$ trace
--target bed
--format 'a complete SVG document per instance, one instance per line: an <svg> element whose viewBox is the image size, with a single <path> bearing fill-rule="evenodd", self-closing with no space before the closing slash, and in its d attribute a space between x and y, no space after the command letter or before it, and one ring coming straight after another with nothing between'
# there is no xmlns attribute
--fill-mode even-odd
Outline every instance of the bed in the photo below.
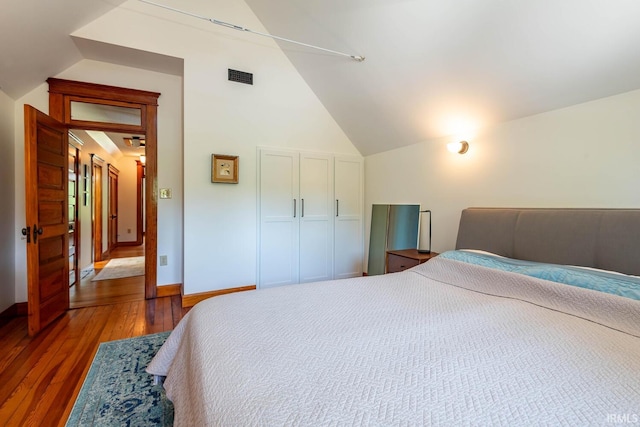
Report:
<svg viewBox="0 0 640 427"><path fill-rule="evenodd" d="M175 407L175 426L214 425L593 425L640 422L640 300L640 216L640 210L506 209L469 208L462 212L456 248L402 273L297 285L222 296L200 302L183 318L149 366L147 372L165 377L164 386Z"/></svg>

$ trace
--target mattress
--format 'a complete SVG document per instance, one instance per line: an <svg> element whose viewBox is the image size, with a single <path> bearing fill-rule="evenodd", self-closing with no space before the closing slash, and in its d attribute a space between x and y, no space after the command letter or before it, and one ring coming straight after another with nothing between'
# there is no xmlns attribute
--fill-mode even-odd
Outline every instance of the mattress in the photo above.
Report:
<svg viewBox="0 0 640 427"><path fill-rule="evenodd" d="M397 274L289 286L216 297L199 303L182 320L146 370L151 374L166 376L164 386L175 407L175 425L315 425L597 425L631 419L640 413L640 301L441 257L437 257L424 264Z"/></svg>

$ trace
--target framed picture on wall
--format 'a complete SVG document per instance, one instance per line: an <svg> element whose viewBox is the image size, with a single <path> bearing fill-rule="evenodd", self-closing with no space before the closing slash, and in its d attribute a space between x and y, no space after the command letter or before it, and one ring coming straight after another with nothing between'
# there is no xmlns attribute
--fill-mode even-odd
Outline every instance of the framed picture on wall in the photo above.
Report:
<svg viewBox="0 0 640 427"><path fill-rule="evenodd" d="M212 177L211 179L213 183L229 183L236 184L238 183L239 163L239 157L226 155L212 154Z"/></svg>

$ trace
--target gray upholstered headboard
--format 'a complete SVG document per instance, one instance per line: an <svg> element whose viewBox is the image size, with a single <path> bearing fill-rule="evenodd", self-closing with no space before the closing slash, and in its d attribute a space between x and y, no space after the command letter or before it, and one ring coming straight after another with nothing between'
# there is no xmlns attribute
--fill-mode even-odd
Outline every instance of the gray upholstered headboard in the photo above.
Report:
<svg viewBox="0 0 640 427"><path fill-rule="evenodd" d="M585 266L616 271L628 274L640 275L640 209L522 209L500 208L467 208L462 213L455 249L480 249L512 258L549 263Z"/></svg>

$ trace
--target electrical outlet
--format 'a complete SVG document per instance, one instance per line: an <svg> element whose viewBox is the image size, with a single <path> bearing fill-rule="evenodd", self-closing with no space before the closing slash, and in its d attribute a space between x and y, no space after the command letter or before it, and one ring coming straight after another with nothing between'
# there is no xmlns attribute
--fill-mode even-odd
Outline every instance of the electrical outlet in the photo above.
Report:
<svg viewBox="0 0 640 427"><path fill-rule="evenodd" d="M164 266L168 265L167 255L160 255L159 260L159 262L160 266Z"/></svg>

